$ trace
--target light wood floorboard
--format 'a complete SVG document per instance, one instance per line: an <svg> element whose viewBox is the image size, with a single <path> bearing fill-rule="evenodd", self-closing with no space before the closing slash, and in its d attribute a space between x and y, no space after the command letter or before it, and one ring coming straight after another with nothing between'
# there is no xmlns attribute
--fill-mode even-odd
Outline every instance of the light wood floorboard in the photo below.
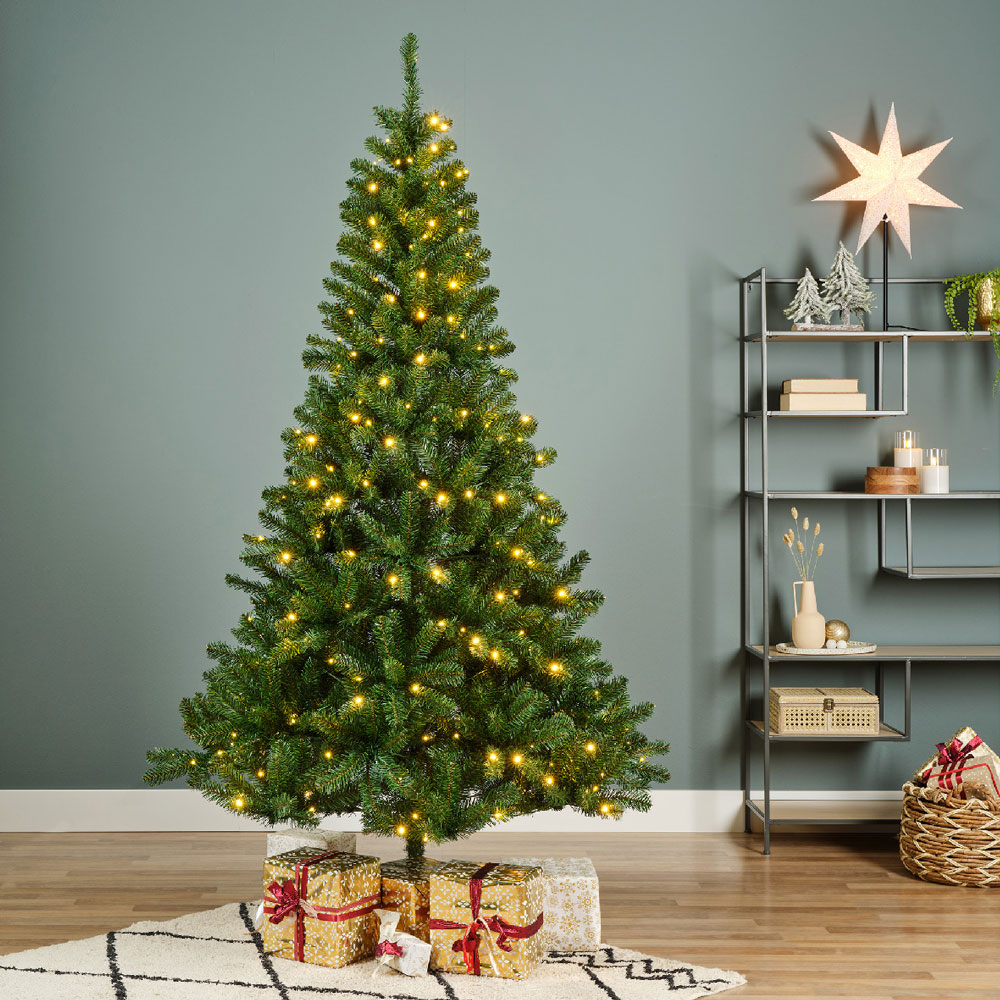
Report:
<svg viewBox="0 0 1000 1000"><path fill-rule="evenodd" d="M525 835L485 833L439 851L436 855L485 859L506 855L588 855L600 874L605 940L618 945L700 964L738 970L748 977L748 985L725 995L735 998L857 998L861 1000L998 1000L1000 996L1000 891L935 886L913 879L899 864L894 840L888 835L790 834L777 836L771 857L759 854L759 837L673 834ZM97 934L145 919L165 919L232 901L259 898L264 835L192 833L136 834L0 834L0 954ZM394 843L363 836L358 849L387 858L400 855Z"/></svg>

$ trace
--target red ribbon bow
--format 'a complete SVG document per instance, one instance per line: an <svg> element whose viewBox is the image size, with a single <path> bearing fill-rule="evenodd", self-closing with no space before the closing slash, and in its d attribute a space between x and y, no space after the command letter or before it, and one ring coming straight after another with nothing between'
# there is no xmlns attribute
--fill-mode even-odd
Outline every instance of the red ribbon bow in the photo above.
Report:
<svg viewBox="0 0 1000 1000"><path fill-rule="evenodd" d="M378 942L375 951L376 958L386 954L398 957L403 956L403 948L398 944L385 940Z"/></svg>
<svg viewBox="0 0 1000 1000"><path fill-rule="evenodd" d="M269 914L268 918L271 923L278 924L287 916L300 908L302 901L294 883L290 881L282 883L274 881L269 884L265 898L265 913Z"/></svg>
<svg viewBox="0 0 1000 1000"><path fill-rule="evenodd" d="M480 916L483 878L499 865L491 863L480 867L470 879L470 899L472 920L468 924L440 919L432 917L429 922L429 929L457 929L465 931L453 944L451 950L463 953L468 973L479 976L481 972L479 953L479 939L480 929L485 927L489 932L497 935L496 945L502 950L509 953L512 949L508 939L522 940L531 937L542 927L544 915L540 914L532 924L525 926L511 924L497 915L486 918Z"/></svg>
<svg viewBox="0 0 1000 1000"><path fill-rule="evenodd" d="M343 853L339 851L329 851L306 859L294 866L294 880L281 883L274 881L268 887L268 894L264 898L264 910L271 923L278 924L287 916L294 913L295 919L293 954L295 960L304 961L305 915L324 921L343 921L373 912L379 901L379 894L363 898L339 907L330 907L315 905L307 901L309 866Z"/></svg>
<svg viewBox="0 0 1000 1000"><path fill-rule="evenodd" d="M936 764L948 770L957 768L984 742L980 736L976 735L963 745L956 736L947 743L936 743L938 754ZM926 781L934 767L930 767L921 775Z"/></svg>
<svg viewBox="0 0 1000 1000"><path fill-rule="evenodd" d="M938 764L956 766L962 763L977 748L983 743L982 738L976 735L963 745L955 736L948 744L938 743L936 747L939 753L938 758Z"/></svg>

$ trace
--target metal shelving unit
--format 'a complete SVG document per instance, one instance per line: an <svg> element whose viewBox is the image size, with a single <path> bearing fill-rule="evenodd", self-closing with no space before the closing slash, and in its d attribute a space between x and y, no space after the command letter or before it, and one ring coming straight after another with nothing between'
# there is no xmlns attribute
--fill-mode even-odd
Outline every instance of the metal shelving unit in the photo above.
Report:
<svg viewBox="0 0 1000 1000"><path fill-rule="evenodd" d="M768 539L771 501L873 501L878 519L878 571L915 580L942 579L1000 579L1000 566L927 567L915 564L913 554L913 504L1000 500L999 491L964 491L945 494L876 495L853 491L771 490L769 480L769 437L771 420L905 416L908 411L909 346L926 342L990 341L990 333L963 334L952 331L930 331L889 328L886 324L888 285L941 285L942 278L867 279L883 287L882 331L769 331L767 294L770 286L796 284L796 278L769 278L763 267L740 280L741 630L744 655L741 682L742 753L741 768L745 829L750 833L753 816L763 824L763 853L770 854L771 827L778 825L899 823L899 801L865 800L850 803L824 799L771 800L772 745L780 743L907 741L910 737L912 664L943 661L1000 662L1000 645L918 645L880 646L875 654L823 657L823 663L874 671L874 686L880 702L880 734L848 737L819 735L795 736L773 734L749 714L753 690L760 690L766 715L773 671L788 663L816 662L816 657L779 653L772 645L770 633L771 603ZM785 343L869 343L873 345L874 409L867 411L777 411L768 408L768 346ZM887 564L886 523L890 505L902 506L906 541L906 563L902 567ZM903 726L892 726L884 720L885 671L900 668L903 672ZM883 388L887 344L898 346L901 390L900 409L885 406ZM763 797L754 800L750 788L751 754L759 745L763 763ZM760 405L751 406L751 351L759 351ZM750 453L751 432L759 433L760 453L759 483L752 482ZM751 576L751 540L762 539L759 584ZM759 644L751 634L754 593L759 593L762 631ZM751 331L751 293L759 292L759 329Z"/></svg>

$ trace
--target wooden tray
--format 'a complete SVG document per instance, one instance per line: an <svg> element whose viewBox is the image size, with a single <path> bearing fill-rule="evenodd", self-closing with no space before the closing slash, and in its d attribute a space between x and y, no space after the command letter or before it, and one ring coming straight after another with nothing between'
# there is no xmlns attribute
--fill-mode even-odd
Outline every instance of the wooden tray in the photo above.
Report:
<svg viewBox="0 0 1000 1000"><path fill-rule="evenodd" d="M777 643L775 647L778 653L789 655L812 655L819 656L854 655L875 652L878 648L876 644L849 640L846 648L829 649L825 648L799 648L790 643L783 642Z"/></svg>

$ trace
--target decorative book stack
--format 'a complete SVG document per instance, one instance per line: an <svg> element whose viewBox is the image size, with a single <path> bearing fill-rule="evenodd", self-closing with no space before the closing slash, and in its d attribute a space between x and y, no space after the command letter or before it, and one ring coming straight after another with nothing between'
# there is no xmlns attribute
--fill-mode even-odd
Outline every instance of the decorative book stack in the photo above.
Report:
<svg viewBox="0 0 1000 1000"><path fill-rule="evenodd" d="M862 411L867 409L867 395L858 391L858 380L841 378L818 378L816 379L791 379L783 381L780 402L780 411Z"/></svg>

